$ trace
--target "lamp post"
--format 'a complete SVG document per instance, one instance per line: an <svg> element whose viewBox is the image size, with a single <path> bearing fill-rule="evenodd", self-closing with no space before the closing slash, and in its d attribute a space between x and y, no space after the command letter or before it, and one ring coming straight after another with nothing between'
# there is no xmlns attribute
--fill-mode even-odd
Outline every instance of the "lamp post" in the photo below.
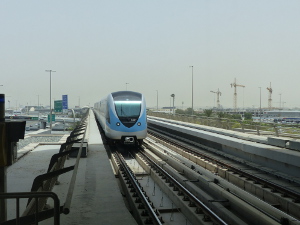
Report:
<svg viewBox="0 0 300 225"><path fill-rule="evenodd" d="M260 91L260 108L259 112L260 116L260 123L261 121L261 87L259 87Z"/></svg>
<svg viewBox="0 0 300 225"><path fill-rule="evenodd" d="M157 94L157 112L158 110L158 90L156 90Z"/></svg>
<svg viewBox="0 0 300 225"><path fill-rule="evenodd" d="M192 116L193 114L193 110L194 112L193 107L193 66L189 66L192 68Z"/></svg>
<svg viewBox="0 0 300 225"><path fill-rule="evenodd" d="M45 70L46 72L50 72L50 134L52 130L52 113L51 98L51 74L52 72L56 72L57 71L49 70Z"/></svg>
<svg viewBox="0 0 300 225"><path fill-rule="evenodd" d="M174 102L175 98L175 94L171 94L171 96L173 99L173 116L175 113Z"/></svg>

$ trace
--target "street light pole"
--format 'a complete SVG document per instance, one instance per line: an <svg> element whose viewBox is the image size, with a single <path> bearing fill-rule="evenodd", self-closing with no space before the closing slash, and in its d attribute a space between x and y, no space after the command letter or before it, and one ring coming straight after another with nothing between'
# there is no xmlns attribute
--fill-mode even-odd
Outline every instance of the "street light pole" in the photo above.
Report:
<svg viewBox="0 0 300 225"><path fill-rule="evenodd" d="M175 94L171 94L171 96L173 99L173 116L175 113L174 102L175 98Z"/></svg>
<svg viewBox="0 0 300 225"><path fill-rule="evenodd" d="M158 110L158 90L156 90L157 94L157 112Z"/></svg>
<svg viewBox="0 0 300 225"><path fill-rule="evenodd" d="M259 87L260 89L260 112L259 110L260 116L260 123L261 121L261 87Z"/></svg>
<svg viewBox="0 0 300 225"><path fill-rule="evenodd" d="M50 134L52 130L52 113L51 98L51 74L52 72L56 72L57 71L50 70L46 70L46 72L50 72Z"/></svg>
<svg viewBox="0 0 300 225"><path fill-rule="evenodd" d="M193 66L189 66L192 68L192 116L193 114L193 110L194 112L193 107Z"/></svg>
<svg viewBox="0 0 300 225"><path fill-rule="evenodd" d="M37 95L38 99L38 109L37 107L38 113L38 120L39 118L40 113L39 102L39 95Z"/></svg>

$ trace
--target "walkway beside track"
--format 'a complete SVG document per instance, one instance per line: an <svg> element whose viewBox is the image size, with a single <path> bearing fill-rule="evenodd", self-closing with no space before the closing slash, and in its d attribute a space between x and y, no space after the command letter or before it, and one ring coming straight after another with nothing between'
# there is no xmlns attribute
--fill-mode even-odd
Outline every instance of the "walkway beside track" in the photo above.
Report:
<svg viewBox="0 0 300 225"><path fill-rule="evenodd" d="M137 224L136 222L126 207L118 185L118 181L115 177L105 148L103 144L93 112L90 111L86 137L89 149L87 158L80 158L79 167L75 185L70 211L68 215L61 214L61 224L70 224L93 225L104 224L108 225L133 224ZM61 206L64 202L66 197L70 179L72 174L68 173L59 177L60 184L54 187L54 192L57 193L61 201ZM65 166L74 165L76 158L70 158L66 162ZM50 219L47 221L42 222L39 224L51 225L54 219Z"/></svg>
<svg viewBox="0 0 300 225"><path fill-rule="evenodd" d="M105 148L103 144L93 112L90 111L86 136L89 148L88 154L86 158L81 158L80 160L69 214L60 214L60 220L62 225L96 225L100 224L113 225L128 224L132 225L137 224L133 217L127 209L119 188L118 180L114 174ZM18 161L7 169L7 192L29 192L35 177L46 172L51 158L55 154L59 152L60 144L65 141L66 136L62 136L64 137L57 143L39 145L35 143L29 145L18 151ZM58 195L60 200L60 206L65 203L70 181L73 171L71 171L58 177L59 184L54 187L52 191ZM12 219L16 217L15 200L8 200L8 219ZM27 199L20 200L20 216L26 207ZM76 158L69 158L65 163L65 167L72 166L75 164ZM53 218L39 222L39 225L53 225ZM50 207L53 203L50 198L48 201Z"/></svg>

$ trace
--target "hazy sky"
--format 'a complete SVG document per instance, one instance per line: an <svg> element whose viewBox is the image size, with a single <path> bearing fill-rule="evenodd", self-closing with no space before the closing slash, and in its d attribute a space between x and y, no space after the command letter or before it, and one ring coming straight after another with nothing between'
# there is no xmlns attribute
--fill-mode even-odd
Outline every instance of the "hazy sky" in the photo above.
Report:
<svg viewBox="0 0 300 225"><path fill-rule="evenodd" d="M156 107L157 89L159 97L159 106L170 106L170 94L175 94L175 106L191 107L192 69L188 66L193 66L194 84L194 107L211 107L215 105L216 95L210 92L220 90L222 94L220 100L222 107L233 107L233 89L230 85L236 77L238 83L247 87L238 89L238 107L259 107L261 86L262 107L268 107L268 93L266 89L272 81L273 95L273 106L279 106L280 96L286 107L300 107L300 60L300 0L294 0L189 0L135 0L55 1L30 1L0 0L0 86L0 92L5 93L12 106L29 104L36 105L39 97L40 104L49 105L49 98L50 75L45 70L56 70L52 75L52 98L58 100L66 93L69 97L69 106L82 105L92 105L110 92L127 89L134 91L142 92L146 97L147 105Z"/></svg>

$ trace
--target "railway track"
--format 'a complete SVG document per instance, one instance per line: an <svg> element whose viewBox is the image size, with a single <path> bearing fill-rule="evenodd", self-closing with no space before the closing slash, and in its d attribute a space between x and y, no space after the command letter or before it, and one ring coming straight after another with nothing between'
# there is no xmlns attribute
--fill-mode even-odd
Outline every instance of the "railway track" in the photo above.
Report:
<svg viewBox="0 0 300 225"><path fill-rule="evenodd" d="M118 173L122 184L123 190L126 195L131 208L136 207L136 209L131 209L135 218L138 222L138 224L183 224L182 221L186 224L202 224L206 225L211 224L218 224L223 225L227 224L212 210L208 207L183 185L175 179L166 169L167 166L160 165L155 161L156 156L152 155L148 150L142 148L132 150L130 155L132 155L136 161L143 169L145 171L141 178L141 173L138 172L134 173L129 164L120 153L116 152L113 153L113 157L119 171ZM168 208L163 207L163 201L170 202L172 206ZM159 196L155 196L155 187L159 188L160 192ZM149 179L153 180L149 186ZM175 220L174 218L174 213L177 213ZM160 199L159 204L156 199ZM148 193L144 190L148 189ZM166 198L169 200L162 200Z"/></svg>
<svg viewBox="0 0 300 225"><path fill-rule="evenodd" d="M299 217L299 184L288 176L269 173L273 170L249 163L242 159L224 154L216 154L217 151L212 148L193 143L189 140L183 141L181 137L163 134L149 130L149 134L142 147L129 149L123 149L117 146L109 146L112 150L112 160L116 173L120 179L122 191L128 202L128 208L139 224L184 224L188 225L199 224L229 224L233 225L262 224L300 225ZM123 154L118 153L120 150Z"/></svg>
<svg viewBox="0 0 300 225"><path fill-rule="evenodd" d="M181 158L173 151L151 139L147 139L142 149L133 149L130 154L136 161L136 166L142 167L144 172L141 173L140 169L130 169L130 164L117 152L118 156L112 156L119 158L116 162L123 158L122 167L118 162L119 174L124 174L124 168L128 167L133 180L138 183L134 186L128 179L128 175L122 175L123 187L126 196L133 199L128 201L135 202L135 206L131 203L131 207L136 207L139 215L142 218L137 220L139 224L181 224L164 215L164 212L180 211L186 219L186 224L236 224L240 225L245 224L299 224L298 220L291 217L270 205L238 188L228 182L221 181L221 178L211 177L205 172L200 170L196 164L194 167L187 166L187 162L183 162ZM161 210L159 206L155 201L153 193L145 191L150 184L146 181L150 175L154 182L153 186L159 188L164 192L163 196L168 196L172 202L172 210ZM145 202L141 202L141 199L146 199L152 208L152 211L144 206ZM153 211L159 220L154 222L153 216L148 215ZM136 192L139 188L144 197L140 197Z"/></svg>
<svg viewBox="0 0 300 225"><path fill-rule="evenodd" d="M154 207L148 196L146 194L136 178L135 174L133 172L127 164L123 156L118 152L113 152L113 157L115 158L119 168L120 173L119 173L122 184L126 191L127 195L132 198L128 198L130 204L136 206L137 210L135 211L134 215L139 224L152 224L159 225L163 224L162 218L159 213Z"/></svg>
<svg viewBox="0 0 300 225"><path fill-rule="evenodd" d="M190 169L199 174L204 174L211 173L210 178L213 182L222 186L229 192L241 199L268 216L273 219L274 224L299 224L299 185L290 179L287 179L284 175L280 176L268 174L268 168L261 168L262 170L258 170L259 166L248 163L241 159L223 154L217 154L215 150L202 145L199 149L199 143L192 143L187 139L188 144L181 141L181 137L170 138L157 132L149 131L156 137L150 136L151 138L147 145L155 145L159 142L164 148L168 155L171 155L185 165L186 169ZM200 177L189 172L188 179L198 179ZM239 187L238 189L232 187L232 185Z"/></svg>

